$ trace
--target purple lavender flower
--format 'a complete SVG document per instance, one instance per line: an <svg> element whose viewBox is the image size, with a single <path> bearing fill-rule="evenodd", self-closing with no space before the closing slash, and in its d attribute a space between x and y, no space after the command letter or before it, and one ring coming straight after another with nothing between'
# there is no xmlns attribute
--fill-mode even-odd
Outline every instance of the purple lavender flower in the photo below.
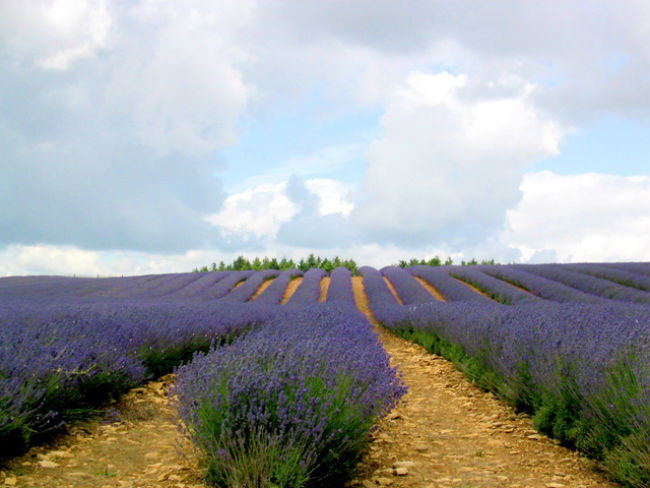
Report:
<svg viewBox="0 0 650 488"><path fill-rule="evenodd" d="M377 417L390 409L406 390L367 321L355 308L337 303L320 305L300 310L286 310L276 320L238 339L230 347L217 349L204 356L197 356L192 363L178 369L176 388L179 414L189 435L206 457L209 477L215 482L233 486L242 483L242 476L257 476L253 485L303 486L319 486L345 475L355 464Z"/></svg>
<svg viewBox="0 0 650 488"><path fill-rule="evenodd" d="M305 273L302 281L294 293L286 304L289 307L303 307L317 304L320 297L321 289L321 281L327 274L322 268L312 268Z"/></svg>

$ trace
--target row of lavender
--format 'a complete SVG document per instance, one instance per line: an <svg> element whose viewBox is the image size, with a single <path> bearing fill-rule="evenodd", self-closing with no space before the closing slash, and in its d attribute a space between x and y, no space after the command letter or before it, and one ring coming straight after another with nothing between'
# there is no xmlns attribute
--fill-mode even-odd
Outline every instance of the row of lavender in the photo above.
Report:
<svg viewBox="0 0 650 488"><path fill-rule="evenodd" d="M214 301L240 303L249 302L264 281L273 279L273 283L250 304L280 305L290 280L303 277L299 289L291 296L288 304L295 306L304 306L318 303L321 291L320 282L327 274L323 269L311 269L305 273L295 268L281 272L277 270L247 271L232 271L151 275L115 278L74 278L53 276L0 278L0 305L8 300L27 300L31 303L44 303L66 299L91 302L129 299L141 301L160 299L193 302L202 301ZM326 301L336 301L347 293L351 297L351 288L347 284L351 273L347 268L339 267L330 272L333 283L330 295L326 296Z"/></svg>
<svg viewBox="0 0 650 488"><path fill-rule="evenodd" d="M195 351L207 351L211 345L230 341L240 333L272 320L282 309L292 314L319 302L324 271L313 268L304 274L297 270L280 271L195 273L100 279L41 277L0 279L0 428L0 445L13 447L30 441L33 434L58 426L71 413L114 395L149 376L161 375L182 362L187 362ZM527 334L526 318L514 312L537 306L541 317L556 302L610 306L611 314L631 321L621 300L647 302L650 276L648 264L628 264L450 267L382 268L381 273L371 268L362 269L367 286L372 290L372 275L382 279L370 294L374 313L385 324L402 329L406 322L412 333L416 322L427 335L445 320L456 327L469 317L500 316L508 308L510 329L506 327L500 332L512 334L512 347L532 355L544 353ZM354 304L349 270L342 268L332 271L326 302L341 307ZM634 341L623 333L610 351L633 351L627 346L636 340L642 358L647 358L647 330L637 326L648 322L639 307L629 306L637 323L626 327L626 331L641 331ZM577 344L582 336L569 335L584 330L578 327L567 332L566 320L560 320L553 336L558 345ZM521 387L510 397L528 409L542 400ZM578 353L598 358L584 347L609 341L609 335L598 336L598 325ZM547 424L559 432L564 414L545 406ZM298 276L303 281L284 307L277 307L283 300L288 283ZM449 304L441 304L415 280L415 275L436 288ZM605 316L599 308L575 308L574 315L594 318ZM471 284L500 302L524 307L502 307L466 286ZM388 277L406 307L401 307L381 276ZM261 295L249 301L265 280L275 278ZM480 344L495 342L490 329L484 330ZM471 344L473 330L465 327L465 341ZM619 323L610 320L609 332L615 335ZM471 305L477 311L473 316L464 308ZM570 317L570 313L557 312L553 317ZM535 382L546 376L536 373ZM634 371L634 378L647 378ZM490 362L482 351L483 363ZM523 327L517 336L517 322ZM614 368L613 361L602 366ZM469 351L464 342L455 341Z"/></svg>
<svg viewBox="0 0 650 488"><path fill-rule="evenodd" d="M227 348L214 349L206 355L197 355L191 363L178 369L175 388L178 409L185 431L204 455L208 480L218 486L265 486L300 487L341 486L355 466L378 417L392 409L406 389L365 317L352 305L341 299L331 303L295 309L284 307L276 319L236 340Z"/></svg>
<svg viewBox="0 0 650 488"><path fill-rule="evenodd" d="M0 279L0 455L12 455L79 414L153 376L164 374L178 366L177 405L185 430L204 453L210 480L230 486L317 486L344 478L354 465L378 416L389 410L406 390L365 318L355 309L349 270L341 268L331 272L331 286L325 304L318 305L324 272L315 269L305 273L299 289L283 308L279 306L291 279L302 274L298 271L221 274L207 278L185 275L94 280L49 277ZM276 277L260 296L247 303L268 277Z"/></svg>
<svg viewBox="0 0 650 488"><path fill-rule="evenodd" d="M76 300L69 297L58 299L3 299L0 314L0 457L15 454L72 419L82 411L91 411L99 404L150 378L170 372L176 364L190 359L196 350L208 350L213 345L231 341L236 336L273 318L275 310L233 303L169 301L159 299L139 300L116 299Z"/></svg>
<svg viewBox="0 0 650 488"><path fill-rule="evenodd" d="M430 351L447 356L483 387L496 391L521 409L533 413L538 428L596 458L624 485L638 487L650 487L650 309L647 305L650 265L602 265L487 266L434 268L417 266L407 269L389 267L378 270L366 267L360 269L371 308L377 319L394 332L422 344ZM437 300L416 281L416 276L433 286L446 298L447 304ZM400 304L383 278L388 277L404 306ZM474 292L467 284L484 291L485 295Z"/></svg>
<svg viewBox="0 0 650 488"><path fill-rule="evenodd" d="M438 267L420 266L409 268L409 274L425 280L435 287L447 301L470 300L484 300L481 296L463 284L470 284L494 300L507 304L536 303L541 299L566 303L605 303L609 300L643 303L650 303L650 265L643 263L600 263L602 264L521 265L442 266ZM39 277L7 278L0 280L0 296L4 299L28 297L32 300L44 301L69 297L76 299L151 299L158 298L188 300L218 300L244 303L249 300L265 280L274 279L274 283L257 298L253 303L279 304L289 281L304 276L304 281L296 292L295 304L317 303L320 292L320 280L327 274L321 269L312 269L305 273L295 268L282 272L276 270L170 274L98 279L94 278ZM435 298L412 279L408 284L408 275L402 268L387 266L380 271L397 287L406 286L399 294L401 299L411 303L430 301ZM349 270L338 268L332 271L332 277L349 275ZM340 285L331 286L332 300L339 291Z"/></svg>

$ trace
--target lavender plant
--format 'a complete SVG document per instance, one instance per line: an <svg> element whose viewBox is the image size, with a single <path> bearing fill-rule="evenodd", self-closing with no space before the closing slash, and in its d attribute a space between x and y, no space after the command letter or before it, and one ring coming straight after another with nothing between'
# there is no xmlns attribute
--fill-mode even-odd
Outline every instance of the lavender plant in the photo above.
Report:
<svg viewBox="0 0 650 488"><path fill-rule="evenodd" d="M300 285L286 304L289 307L303 307L317 304L320 297L321 287L321 281L327 274L322 268L312 268L306 272Z"/></svg>
<svg viewBox="0 0 650 488"><path fill-rule="evenodd" d="M650 275L643 275L631 271L627 271L596 263L576 263L563 266L566 268L588 274L600 278L612 281L621 285L635 288L646 292L650 292Z"/></svg>
<svg viewBox="0 0 650 488"><path fill-rule="evenodd" d="M537 427L567 444L577 447L607 465L618 479L630 486L643 487L650 479L650 469L646 462L650 436L650 310L642 305L611 302L605 305L544 303L506 307L498 304L480 304L466 302L448 304L430 303L404 307L402 317L387 325L397 333L423 344L431 351L449 356L483 387L498 391L517 407L534 413Z"/></svg>
<svg viewBox="0 0 650 488"><path fill-rule="evenodd" d="M456 268L452 266L444 266L434 267L418 265L406 269L408 272L423 279L428 282L440 292L449 302L462 301L490 302L489 299L475 292L452 277L448 274L450 270Z"/></svg>
<svg viewBox="0 0 650 488"><path fill-rule="evenodd" d="M387 278L392 284L405 305L420 303L424 303L436 300L422 285L416 281L411 274L401 267L395 266L386 266L380 270L381 274Z"/></svg>
<svg viewBox="0 0 650 488"><path fill-rule="evenodd" d="M355 466L370 431L379 416L390 410L406 390L365 318L354 308L339 302L286 312L276 320L236 340L228 348L218 348L205 355L197 355L191 364L178 368L175 392L178 400L177 407L184 429L205 457L208 479L218 485L248 487L287 487L324 486L344 478Z"/></svg>
<svg viewBox="0 0 650 488"><path fill-rule="evenodd" d="M272 279L280 273L278 270L267 269L255 272L250 276L246 280L242 285L233 290L222 298L220 299L223 301L234 302L238 302L242 303L248 301L254 294L263 282L268 279Z"/></svg>
<svg viewBox="0 0 650 488"><path fill-rule="evenodd" d="M219 271L213 272L199 273L199 278L186 286L174 294L174 298L178 299L189 298L187 299L196 298L201 298L203 294L207 293L215 284L224 279L231 274L229 271Z"/></svg>
<svg viewBox="0 0 650 488"><path fill-rule="evenodd" d="M606 299L585 293L571 287L508 265L495 265L493 266L481 266L479 269L483 272L493 277L523 288L544 299L562 303L598 303L603 304L608 303Z"/></svg>
<svg viewBox="0 0 650 488"><path fill-rule="evenodd" d="M470 284L483 292L495 301L508 305L543 302L542 299L524 291L522 291L501 280L495 278L484 273L475 266L469 267L455 267L449 274L454 277Z"/></svg>
<svg viewBox="0 0 650 488"><path fill-rule="evenodd" d="M264 306L279 305L290 281L295 278L302 276L303 272L297 269L289 269L282 272L269 286L262 294L255 299L254 304L260 306Z"/></svg>
<svg viewBox="0 0 650 488"><path fill-rule="evenodd" d="M254 271L249 270L245 271L232 271L224 278L215 283L215 285L206 290L199 297L203 299L218 299L223 297L229 293L238 283L245 280L249 277L254 274Z"/></svg>
<svg viewBox="0 0 650 488"><path fill-rule="evenodd" d="M326 302L331 303L335 302L344 303L355 306L355 301L352 286L351 277L351 273L349 269L342 267L337 267L330 274L331 280L327 295Z"/></svg>
<svg viewBox="0 0 650 488"><path fill-rule="evenodd" d="M562 283L589 294L609 299L627 302L645 303L650 304L650 294L642 291L633 289L619 285L610 281L576 272L560 265L552 265L514 265L518 268Z"/></svg>
<svg viewBox="0 0 650 488"><path fill-rule="evenodd" d="M363 277L363 284L369 303L371 310L378 321L384 324L391 324L396 322L403 317L403 311L404 307L399 303L384 280L380 272L374 268L367 266L359 267L359 272Z"/></svg>
<svg viewBox="0 0 650 488"><path fill-rule="evenodd" d="M625 271L632 272L639 274L643 276L650 276L650 263L646 262L629 262L625 263L619 262L614 263L603 263L603 265L611 268L620 269Z"/></svg>
<svg viewBox="0 0 650 488"><path fill-rule="evenodd" d="M44 292L46 298L3 296L0 308L0 428L0 457L17 453L46 434L78 416L92 412L97 405L150 377L170 372L175 365L190 359L195 350L208 350L211 345L227 343L237 335L269 320L276 314L272 308L250 307L240 304L219 304L212 301L195 302L164 300L68 299L52 298L52 293ZM58 280L46 280L50 285L58 287Z"/></svg>

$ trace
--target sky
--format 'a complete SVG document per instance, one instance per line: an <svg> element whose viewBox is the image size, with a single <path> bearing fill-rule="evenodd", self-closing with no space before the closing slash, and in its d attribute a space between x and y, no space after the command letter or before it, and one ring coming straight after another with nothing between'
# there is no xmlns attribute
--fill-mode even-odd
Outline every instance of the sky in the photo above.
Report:
<svg viewBox="0 0 650 488"><path fill-rule="evenodd" d="M405 1L143 0L28 0L19 2L0 1L0 276L45 274L95 276L180 272L243 255L300 258L309 254L356 259L357 263L379 267L412 258L494 259L500 262L650 261L650 7L647 1L507 0Z"/></svg>

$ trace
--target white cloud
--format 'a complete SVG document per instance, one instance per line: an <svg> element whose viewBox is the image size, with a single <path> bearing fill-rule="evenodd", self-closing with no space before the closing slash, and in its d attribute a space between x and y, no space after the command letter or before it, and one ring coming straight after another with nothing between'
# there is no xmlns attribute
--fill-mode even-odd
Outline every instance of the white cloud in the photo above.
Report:
<svg viewBox="0 0 650 488"><path fill-rule="evenodd" d="M43 69L63 71L67 70L74 61L90 57L105 46L109 29L111 25L111 20L104 1L90 2L83 0L57 0L45 9L45 24L61 43L57 50L36 61Z"/></svg>
<svg viewBox="0 0 650 488"><path fill-rule="evenodd" d="M224 235L229 236L236 235L244 239L257 238L255 239L268 238L275 236L281 224L288 221L298 212L298 208L285 194L287 182L276 184L267 183L230 196L225 200L222 210L218 213L206 216L205 220L220 228Z"/></svg>
<svg viewBox="0 0 650 488"><path fill-rule="evenodd" d="M101 261L97 252L89 251L70 246L39 245L23 246L14 245L8 247L0 252L0 275L47 274L72 276L77 275L89 276L108 270Z"/></svg>
<svg viewBox="0 0 650 488"><path fill-rule="evenodd" d="M403 87L392 100L381 120L385 135L370 145L365 156L368 167L357 208L353 213L357 223L372 239L385 240L403 245L421 246L423 242L445 242L455 245L464 245L477 239L482 239L502 226L506 210L516 204L520 197L519 187L521 170L536 159L555 154L564 130L559 123L537 109L530 99L534 86L521 80L506 79L499 84L496 97L493 88L474 83L464 75L411 73Z"/></svg>
<svg viewBox="0 0 650 488"><path fill-rule="evenodd" d="M254 85L244 79L239 66L249 61L249 55L244 47L234 42L233 37L239 29L245 29L249 21L250 7L247 2L219 5L191 1L178 3L146 2L139 3L129 11L122 13L122 29L115 33L114 47L109 58L109 77L103 90L108 112L116 112L133 124L133 130L143 142L163 155L177 151L197 157L203 157L236 143L238 136L236 122L256 93Z"/></svg>
<svg viewBox="0 0 650 488"><path fill-rule="evenodd" d="M574 175L556 175L548 171L525 175L521 187L523 197L516 207L508 211L508 230L503 238L504 242L521 250L524 260L531 259L539 261L543 257L552 258L554 253L556 260L562 262L591 261L650 261L650 180L647 176L639 177L623 177L612 175L591 173Z"/></svg>
<svg viewBox="0 0 650 488"><path fill-rule="evenodd" d="M219 260L230 262L236 257L236 253L225 254L217 250L191 250L177 254L144 253L135 251L91 251L72 246L41 245L12 245L0 250L0 276L43 275L77 276L86 277L101 277L125 275L139 275L159 273L187 272Z"/></svg>
<svg viewBox="0 0 650 488"><path fill-rule="evenodd" d="M331 179L312 179L305 181L305 185L310 192L317 195L320 199L319 206L320 215L326 215L338 213L348 216L355 206L349 199L350 190L348 186L341 182Z"/></svg>
<svg viewBox="0 0 650 488"><path fill-rule="evenodd" d="M323 150L297 156L259 170L243 189L210 218L227 234L271 240L286 223L287 237L338 240L337 230L348 220L346 244L359 246L359 241L423 250L423 243L438 242L457 249L488 240L527 190L520 185L522 169L532 161L552 155L569 127L611 115L647 121L650 30L647 0L564 2L559 10L555 2L408 2L408 9L398 2L367 0L343 3L186 0L171 1L53 0L49 2L0 1L0 143L6 163L0 169L0 237L3 244L69 243L94 249L127 248L177 252L197 246L220 245L200 217L215 211L222 190L214 175L221 164L218 151L238 141L238 123L243 116L257 124L266 115L295 118L342 115L351 126L365 105L386 112L380 123L386 133L365 152L368 170L361 193L355 194L334 183L307 179L341 174L350 159L358 159L359 140L317 140ZM520 224L518 247L527 257L556 249L559 257L596 255L598 247L615 245L599 231L585 234L579 244L557 240L541 246L524 236L532 232ZM278 185L295 173L308 181L304 206ZM629 254L643 253L633 245ZM529 209L526 196L521 211Z"/></svg>

